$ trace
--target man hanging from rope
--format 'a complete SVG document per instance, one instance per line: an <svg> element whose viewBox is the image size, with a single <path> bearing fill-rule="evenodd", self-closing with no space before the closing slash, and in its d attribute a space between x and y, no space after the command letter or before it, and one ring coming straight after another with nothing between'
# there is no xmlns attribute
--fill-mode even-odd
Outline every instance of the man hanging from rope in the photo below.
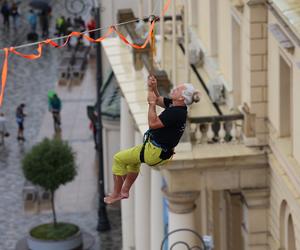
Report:
<svg viewBox="0 0 300 250"><path fill-rule="evenodd" d="M157 87L157 81L154 76L148 76L148 121L149 129L144 136L144 143L129 149L121 151L114 155L114 160L112 169L114 182L114 191L103 199L105 203L110 204L122 199L128 198L130 189L139 174L141 163L145 163L154 168L165 163L173 157L174 149L177 145L184 131L187 117L187 106L200 100L199 93L193 86L192 84L182 84L172 90L170 97L172 98L165 98L159 95ZM158 116L156 112L156 105L166 109Z"/></svg>

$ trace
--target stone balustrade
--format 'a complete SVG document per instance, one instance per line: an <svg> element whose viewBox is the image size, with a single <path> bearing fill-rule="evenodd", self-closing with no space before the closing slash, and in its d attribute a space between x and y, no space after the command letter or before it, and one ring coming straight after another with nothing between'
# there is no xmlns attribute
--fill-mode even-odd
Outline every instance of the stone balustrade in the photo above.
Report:
<svg viewBox="0 0 300 250"><path fill-rule="evenodd" d="M243 139L243 123L244 125L243 119L244 119L242 114L237 114L235 115L226 115L210 117L192 118L189 119L190 125L190 136L193 143L203 144L212 143L242 143Z"/></svg>

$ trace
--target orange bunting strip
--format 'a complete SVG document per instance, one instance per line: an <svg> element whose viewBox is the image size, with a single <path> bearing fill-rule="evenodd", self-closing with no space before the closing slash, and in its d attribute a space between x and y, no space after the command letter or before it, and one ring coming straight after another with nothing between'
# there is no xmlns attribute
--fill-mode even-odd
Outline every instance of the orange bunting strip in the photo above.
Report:
<svg viewBox="0 0 300 250"><path fill-rule="evenodd" d="M168 0L163 9L162 15L163 17L166 13L170 5L171 1L172 0Z"/></svg>
<svg viewBox="0 0 300 250"><path fill-rule="evenodd" d="M152 34L155 24L154 20L150 26L149 33L143 45L138 45L131 43L126 39L124 35L119 32L114 26L113 28L114 30L120 38L125 44L127 44L136 49L144 49L150 41L151 40Z"/></svg>
<svg viewBox="0 0 300 250"><path fill-rule="evenodd" d="M43 43L39 43L38 45L38 49L37 50L38 54L23 54L15 50L13 47L9 48L9 52L11 52L17 55L27 59L34 60L40 58L42 54L42 51Z"/></svg>
<svg viewBox="0 0 300 250"><path fill-rule="evenodd" d="M2 71L2 80L1 85L0 102L0 107L2 103L3 102L5 86L6 86L7 73L8 69L8 60L9 52L8 48L4 48L5 55Z"/></svg>
<svg viewBox="0 0 300 250"><path fill-rule="evenodd" d="M61 48L67 45L71 38L72 37L82 37L90 42L97 43L102 42L106 38L114 32L115 32L124 43L127 44L136 49L144 49L150 41L152 46L154 46L154 32L155 22L158 20L153 20L149 25L149 30L148 35L143 45L134 44L128 41L125 36L118 31L115 26L111 26L108 30L104 36L94 39L89 36L82 33L73 31L67 37L66 41L61 45L57 43L50 39L45 40L38 43L37 54L24 54L17 51L12 47L8 48L4 48L5 56L3 65L2 70L1 89L0 96L0 108L3 102L6 83L8 70L8 61L9 53L13 53L17 55L30 60L34 60L40 58L42 55L42 49L44 44L48 44L56 48ZM169 7L171 0L168 0L163 9L162 15L164 16Z"/></svg>

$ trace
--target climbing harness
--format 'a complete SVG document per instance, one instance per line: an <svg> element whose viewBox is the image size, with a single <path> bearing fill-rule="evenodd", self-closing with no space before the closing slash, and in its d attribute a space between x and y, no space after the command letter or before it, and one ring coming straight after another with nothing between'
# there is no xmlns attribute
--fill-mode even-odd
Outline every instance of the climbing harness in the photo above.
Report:
<svg viewBox="0 0 300 250"><path fill-rule="evenodd" d="M147 130L144 135L143 138L143 145L140 152L140 161L143 163L145 163L145 147L147 143L150 143L154 145L155 147L159 148L163 149L162 150L159 157L160 159L160 161L156 163L151 165L147 163L150 167L155 166L166 160L170 159L173 155L174 154L174 150L173 149L169 149L161 145L153 140L150 130Z"/></svg>

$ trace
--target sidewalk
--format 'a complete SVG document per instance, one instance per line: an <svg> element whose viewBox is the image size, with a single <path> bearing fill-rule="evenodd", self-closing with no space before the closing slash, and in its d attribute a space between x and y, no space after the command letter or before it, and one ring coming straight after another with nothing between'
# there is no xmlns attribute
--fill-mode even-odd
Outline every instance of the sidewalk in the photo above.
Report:
<svg viewBox="0 0 300 250"><path fill-rule="evenodd" d="M111 227L111 231L99 233L96 230L98 217L97 213L98 205L98 164L97 155L94 146L94 142L92 132L89 128L89 120L87 116L86 106L95 104L96 100L96 66L95 59L90 59L83 79L80 85L74 86L69 89L65 86L56 86L55 89L62 101L62 111L61 115L62 125L62 139L68 141L76 154L76 161L78 168L78 174L73 182L60 187L55 196L56 208L59 215L68 219L69 215L74 216L78 215L78 219L83 220L82 215L87 215L87 221L90 221L90 216L94 214L94 221L87 227L85 222L79 225L96 238L96 243L93 249L97 250L101 249L106 250L112 249L117 250L122 248L120 207L107 207L107 211ZM52 114L48 111L44 116L39 133L37 137L37 142L42 140L45 137L53 138L54 132Z"/></svg>
<svg viewBox="0 0 300 250"><path fill-rule="evenodd" d="M95 64L93 58L87 66L84 78L80 85L74 86L69 89L65 86L57 86L55 89L62 101L62 110L61 114L62 124L62 139L68 142L76 153L76 161L78 169L78 174L73 182L60 187L56 194L55 200L56 206L58 212L85 212L93 210L97 208L97 200L98 196L97 183L98 178L97 167L97 157L92 136L92 132L89 128L89 120L86 111L86 106L95 104L96 97ZM53 138L54 132L52 114L47 112L44 117L39 133L37 137L37 141L41 141L44 137Z"/></svg>

